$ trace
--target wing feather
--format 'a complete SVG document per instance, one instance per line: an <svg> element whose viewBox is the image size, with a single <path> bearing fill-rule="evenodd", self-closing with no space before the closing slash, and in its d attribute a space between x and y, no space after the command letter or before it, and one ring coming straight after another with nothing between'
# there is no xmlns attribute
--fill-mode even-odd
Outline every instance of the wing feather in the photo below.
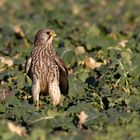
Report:
<svg viewBox="0 0 140 140"><path fill-rule="evenodd" d="M25 71L27 75L29 75L29 71L31 64L32 59L33 58L29 57L26 62L25 65Z"/></svg>
<svg viewBox="0 0 140 140"><path fill-rule="evenodd" d="M57 55L56 54L54 58L55 60L55 61L59 68L60 76L59 82L60 86L61 93L64 94L68 94L69 87L68 80L68 71L64 63L61 58Z"/></svg>

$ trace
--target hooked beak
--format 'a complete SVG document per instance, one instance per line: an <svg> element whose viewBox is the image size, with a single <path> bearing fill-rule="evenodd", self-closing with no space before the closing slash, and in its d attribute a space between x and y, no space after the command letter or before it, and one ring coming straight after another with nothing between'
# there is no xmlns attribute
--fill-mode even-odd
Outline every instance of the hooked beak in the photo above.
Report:
<svg viewBox="0 0 140 140"><path fill-rule="evenodd" d="M52 32L51 30L50 35L53 37L57 36L55 32L53 30Z"/></svg>

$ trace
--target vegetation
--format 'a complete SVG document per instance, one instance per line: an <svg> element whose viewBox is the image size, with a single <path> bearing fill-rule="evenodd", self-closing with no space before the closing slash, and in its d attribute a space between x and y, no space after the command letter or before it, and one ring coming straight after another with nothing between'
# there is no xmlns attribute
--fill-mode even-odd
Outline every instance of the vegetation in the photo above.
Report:
<svg viewBox="0 0 140 140"><path fill-rule="evenodd" d="M1 0L0 3L0 139L5 140L44 140L48 139L53 140L88 140L92 139L97 140L125 140L140 139L140 0L113 0L109 1L105 0L60 0L42 0L38 1L30 0ZM31 84L30 79L25 77L24 69L25 61L32 50L34 38L37 31L45 27L54 29L58 35L54 42L54 47L62 58L69 69L69 83L70 87L68 95L62 97L62 102L59 107L54 107L49 96L45 97L41 94L40 99L43 106L37 111L32 103L30 88Z"/></svg>

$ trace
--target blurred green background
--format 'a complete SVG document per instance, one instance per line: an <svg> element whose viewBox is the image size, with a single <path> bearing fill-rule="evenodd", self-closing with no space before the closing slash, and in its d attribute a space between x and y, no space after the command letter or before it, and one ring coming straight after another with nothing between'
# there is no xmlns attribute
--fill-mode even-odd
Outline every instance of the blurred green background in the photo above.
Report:
<svg viewBox="0 0 140 140"><path fill-rule="evenodd" d="M19 139L42 140L50 139L55 140L67 139L76 140L88 139L106 140L123 139L138 140L140 136L140 66L139 62L140 58L140 0L51 0L0 0L0 104L0 139L5 140ZM35 33L42 28L50 28L56 31L57 35L53 43L54 47L62 58L69 69L69 81L70 87L68 96L62 96L62 104L58 107L53 107L49 96L46 101L45 96L40 96L42 107L39 111L35 110L30 97L30 88L31 82L28 78L27 84L25 81L24 64L32 49L34 40ZM9 121L24 127L28 137L20 136L10 130L7 125ZM88 117L81 125L79 115L83 111ZM93 60L88 62L89 58ZM92 68L93 61L95 62ZM52 119L47 119L48 116Z"/></svg>

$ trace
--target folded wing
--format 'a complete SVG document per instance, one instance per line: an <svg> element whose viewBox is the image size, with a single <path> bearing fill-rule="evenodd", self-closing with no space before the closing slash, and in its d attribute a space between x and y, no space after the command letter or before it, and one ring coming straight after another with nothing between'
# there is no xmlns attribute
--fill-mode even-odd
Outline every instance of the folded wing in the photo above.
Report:
<svg viewBox="0 0 140 140"><path fill-rule="evenodd" d="M33 58L29 57L26 62L25 65L25 70L26 74L30 77L29 69L30 69L32 59Z"/></svg>
<svg viewBox="0 0 140 140"><path fill-rule="evenodd" d="M55 58L55 63L58 65L60 74L59 85L60 83L60 89L62 94L68 94L69 87L68 82L68 71L66 67L61 58L57 55L55 55L54 60Z"/></svg>

